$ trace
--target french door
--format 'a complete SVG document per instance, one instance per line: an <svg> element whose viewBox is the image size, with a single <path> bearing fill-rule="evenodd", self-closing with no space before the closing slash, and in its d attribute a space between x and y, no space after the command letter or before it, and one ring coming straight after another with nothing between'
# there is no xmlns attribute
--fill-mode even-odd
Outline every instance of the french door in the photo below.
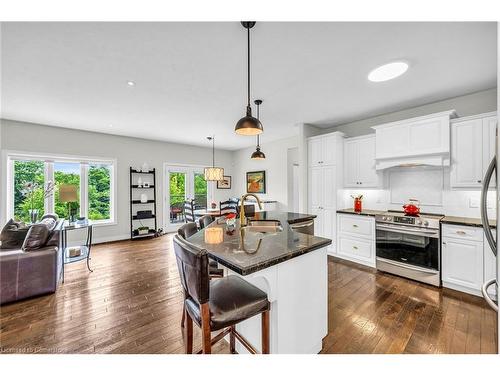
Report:
<svg viewBox="0 0 500 375"><path fill-rule="evenodd" d="M194 199L195 201L195 210L206 210L209 193L211 187L204 178L204 167L199 167L170 165L166 165L164 177L166 175L165 188L166 195L165 204L165 230L168 232L176 231L178 227L182 225L185 221L184 210L184 201Z"/></svg>

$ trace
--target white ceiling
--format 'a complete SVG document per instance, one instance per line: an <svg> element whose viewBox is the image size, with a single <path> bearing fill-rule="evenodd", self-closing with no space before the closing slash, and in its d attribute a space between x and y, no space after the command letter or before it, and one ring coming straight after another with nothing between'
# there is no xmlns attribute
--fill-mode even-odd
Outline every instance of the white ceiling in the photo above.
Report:
<svg viewBox="0 0 500 375"><path fill-rule="evenodd" d="M215 134L218 148L237 149L254 144L254 139L234 134L234 124L244 114L246 99L246 34L239 22L225 23L2 23L1 70L2 118L123 135L207 146L206 135ZM253 99L262 98L261 117L264 127L263 142L293 135L296 131L295 124L304 122L326 127L468 93L496 86L497 58L496 23L457 22L453 23L278 23L258 22L252 31L252 47ZM410 69L403 77L383 83L371 83L365 78L372 68L395 59L404 59L410 62ZM128 87L127 80L136 81L136 87Z"/></svg>

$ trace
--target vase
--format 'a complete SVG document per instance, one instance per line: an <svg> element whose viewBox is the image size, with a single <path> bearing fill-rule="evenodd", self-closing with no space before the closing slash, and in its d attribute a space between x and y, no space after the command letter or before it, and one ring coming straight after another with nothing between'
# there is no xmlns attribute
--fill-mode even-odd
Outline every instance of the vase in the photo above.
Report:
<svg viewBox="0 0 500 375"><path fill-rule="evenodd" d="M30 222L33 224L37 222L38 217L38 213L39 213L38 209L33 209L29 211Z"/></svg>
<svg viewBox="0 0 500 375"><path fill-rule="evenodd" d="M354 211L357 212L361 212L362 210L362 200L358 198L355 198L354 201Z"/></svg>

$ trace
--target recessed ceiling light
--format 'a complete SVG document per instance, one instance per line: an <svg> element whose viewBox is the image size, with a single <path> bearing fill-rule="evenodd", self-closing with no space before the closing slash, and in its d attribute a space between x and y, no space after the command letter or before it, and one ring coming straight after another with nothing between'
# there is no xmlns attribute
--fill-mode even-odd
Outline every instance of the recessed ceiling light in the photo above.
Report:
<svg viewBox="0 0 500 375"><path fill-rule="evenodd" d="M127 81L127 85L130 86L135 86L135 82L133 81L129 81L131 80Z"/></svg>
<svg viewBox="0 0 500 375"><path fill-rule="evenodd" d="M113 126L113 124L109 124L109 127L112 128Z"/></svg>
<svg viewBox="0 0 500 375"><path fill-rule="evenodd" d="M381 82L393 79L405 73L408 69L408 63L402 61L390 62L392 63L385 64L374 69L370 72L368 76L368 80L375 82Z"/></svg>

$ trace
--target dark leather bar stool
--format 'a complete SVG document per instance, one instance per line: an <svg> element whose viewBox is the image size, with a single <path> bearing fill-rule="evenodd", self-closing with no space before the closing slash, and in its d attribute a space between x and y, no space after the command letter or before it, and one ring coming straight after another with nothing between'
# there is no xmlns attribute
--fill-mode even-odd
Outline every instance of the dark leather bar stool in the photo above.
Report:
<svg viewBox="0 0 500 375"><path fill-rule="evenodd" d="M192 222L182 225L178 230L178 234L184 239L186 239L197 233L198 229L196 223ZM223 269L218 268L218 264L217 261L209 259L209 278L221 278L224 276ZM183 311L181 322L181 327L184 327L186 313Z"/></svg>
<svg viewBox="0 0 500 375"><path fill-rule="evenodd" d="M262 324L261 328L262 340L262 354L269 354L269 317L270 305L266 293L238 276L230 276L210 281L208 270L208 256L206 250L196 247L177 235L173 239L179 274L186 298L184 302L185 310L187 311L184 332L185 347L186 353L191 354L193 345L193 321L202 329L202 353L207 354L211 353L211 347L225 336L230 333L230 352L235 353L235 340L238 339L251 353L257 353L256 349L234 329L236 324L257 315L262 313ZM212 338L210 332L221 330L223 331Z"/></svg>
<svg viewBox="0 0 500 375"><path fill-rule="evenodd" d="M204 215L199 219L199 223L200 229L206 228L209 225L214 221L214 218L210 215Z"/></svg>

